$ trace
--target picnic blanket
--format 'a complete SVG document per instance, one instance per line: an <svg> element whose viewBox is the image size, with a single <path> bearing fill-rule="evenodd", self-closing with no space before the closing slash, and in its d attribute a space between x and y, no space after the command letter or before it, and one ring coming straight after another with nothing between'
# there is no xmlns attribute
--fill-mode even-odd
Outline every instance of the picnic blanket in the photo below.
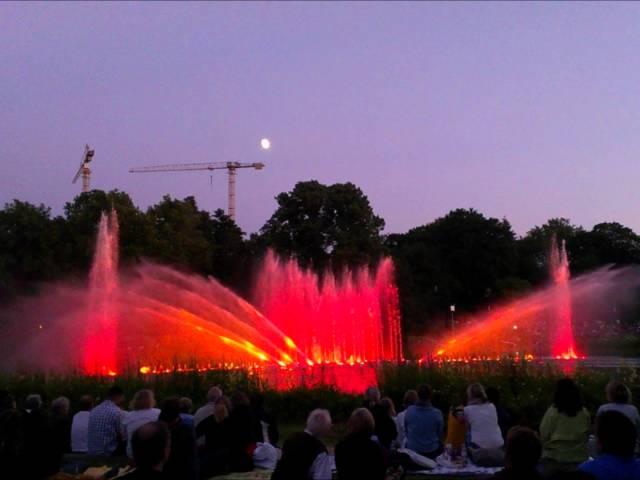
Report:
<svg viewBox="0 0 640 480"><path fill-rule="evenodd" d="M413 471L409 473L412 475L442 476L465 477L487 477L493 475L503 469L500 467L495 468L484 467L480 467L470 463L464 467L459 468L440 466L440 465L432 469L427 470Z"/></svg>

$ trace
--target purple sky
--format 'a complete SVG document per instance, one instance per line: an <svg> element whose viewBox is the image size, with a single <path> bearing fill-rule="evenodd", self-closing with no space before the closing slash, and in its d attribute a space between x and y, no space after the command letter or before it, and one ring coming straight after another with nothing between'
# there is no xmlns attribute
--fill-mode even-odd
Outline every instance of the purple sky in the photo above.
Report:
<svg viewBox="0 0 640 480"><path fill-rule="evenodd" d="M353 181L368 195L376 212L385 218L388 232L399 232L430 221L456 207L473 207L488 215L508 218L519 234L553 216L565 216L588 228L600 221L617 220L640 232L640 4L508 3L365 3L341 4L247 3L104 3L0 4L0 203L16 198L50 205L57 214L81 187L70 183L86 141L96 149L93 187L125 190L144 209L167 193L177 197L194 195L203 209L226 208L226 174L195 173L132 175L127 169L135 165L233 160L268 163L265 171L241 171L238 176L238 223L248 232L257 230L275 209L275 195L301 180L316 179L325 183ZM272 138L273 150L264 153L258 148L261 136Z"/></svg>

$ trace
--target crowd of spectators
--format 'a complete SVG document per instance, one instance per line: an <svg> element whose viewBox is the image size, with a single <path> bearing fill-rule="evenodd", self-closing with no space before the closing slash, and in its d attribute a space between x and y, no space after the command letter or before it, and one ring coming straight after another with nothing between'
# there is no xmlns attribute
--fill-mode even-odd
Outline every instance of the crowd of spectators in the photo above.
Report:
<svg viewBox="0 0 640 480"><path fill-rule="evenodd" d="M494 480L537 480L545 478L589 478L599 480L640 480L640 462L637 458L640 417L626 385L612 380L606 388L607 402L598 409L593 423L582 401L580 389L572 379L558 380L552 402L540 422L538 431L512 424L510 412L500 403L499 392L476 383L467 386L465 398L449 409L446 422L442 411L432 404L433 390L426 384L405 393L401 411L397 414L393 401L374 386L366 390L362 407L355 409L347 420L347 431L332 448L327 439L332 436L332 418L329 410L318 408L309 413L304 429L287 436L280 449L280 434L276 417L259 394L250 397L241 391L227 396L219 385L208 389L207 402L193 413L193 402L187 397L166 397L157 409L154 392L147 389L136 392L125 410L125 391L113 385L97 405L89 395L80 396L74 416L68 398L55 398L46 409L40 394L27 395L19 409L9 392L0 392L0 474L6 479L64 479L66 474L77 473L81 464L102 459L109 464L121 458L120 478L131 480L158 479L202 480L231 472L247 472L257 467L272 470L271 480L303 479L322 480L390 480L402 478L407 472L442 465L472 465L495 469Z"/></svg>

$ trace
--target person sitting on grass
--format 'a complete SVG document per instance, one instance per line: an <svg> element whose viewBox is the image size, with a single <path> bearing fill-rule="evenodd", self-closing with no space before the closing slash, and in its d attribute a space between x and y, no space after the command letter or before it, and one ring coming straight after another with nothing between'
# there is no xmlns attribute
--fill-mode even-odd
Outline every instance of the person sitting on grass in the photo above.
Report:
<svg viewBox="0 0 640 480"><path fill-rule="evenodd" d="M431 403L432 391L430 385L422 384L417 389L418 401L407 409L404 419L406 439L406 448L412 450L421 455L434 459L442 452L442 440L444 424L443 415L439 409L433 407Z"/></svg>
<svg viewBox="0 0 640 480"><path fill-rule="evenodd" d="M120 404L124 401L124 392L119 386L113 386L108 391L107 398L90 412L88 426L88 454L98 456L110 456L114 454L118 448L122 439L121 432L121 424L123 416L123 412L120 408Z"/></svg>
<svg viewBox="0 0 640 480"><path fill-rule="evenodd" d="M506 442L505 468L493 476L491 480L539 480L541 476L537 469L538 463L541 457L542 447L538 434L534 431L526 427L517 426L512 428L508 432Z"/></svg>
<svg viewBox="0 0 640 480"><path fill-rule="evenodd" d="M171 438L171 451L169 456L166 460L163 471L166 478L172 480L194 480L197 478L196 441L194 429L189 425L184 423L180 416L180 401L178 397L172 397L166 399L163 403L161 411L159 415L158 420L167 424Z"/></svg>
<svg viewBox="0 0 640 480"><path fill-rule="evenodd" d="M195 412L194 417L194 426L197 428L200 422L201 422L215 413L215 409L218 402L223 396L223 392L218 386L213 386L208 390L207 395L207 403L201 407Z"/></svg>
<svg viewBox="0 0 640 480"><path fill-rule="evenodd" d="M164 422L157 421L144 424L134 432L131 442L135 469L119 478L122 480L164 480L167 478L163 473L163 468L170 454L171 449L169 429Z"/></svg>
<svg viewBox="0 0 640 480"><path fill-rule="evenodd" d="M338 443L335 449L335 458L338 480L385 480L386 466L384 452L381 446L371 439L375 428L375 422L373 416L367 408L358 408L351 415L348 422L348 435Z"/></svg>
<svg viewBox="0 0 640 480"><path fill-rule="evenodd" d="M583 407L580 391L574 381L565 377L557 382L552 406L546 411L540 426L540 431L543 448L542 460L545 476L550 476L557 472L563 472L576 470L579 464L588 459L587 445L591 424L589 412Z"/></svg>
<svg viewBox="0 0 640 480"><path fill-rule="evenodd" d="M190 425L191 427L195 429L194 422L194 415L192 414L193 404L192 400L188 397L181 397L179 401L180 401L180 416L183 421L186 425Z"/></svg>
<svg viewBox="0 0 640 480"><path fill-rule="evenodd" d="M489 401L482 384L476 383L467 387L467 406L463 408L467 429L469 453L473 462L480 466L492 467L504 465L504 450L502 449L504 442L498 422L496 407Z"/></svg>
<svg viewBox="0 0 640 480"><path fill-rule="evenodd" d="M73 453L86 453L88 448L87 444L88 440L88 427L90 411L93 407L93 398L89 395L84 395L80 398L79 405L79 411L72 417L71 436L71 448Z"/></svg>
<svg viewBox="0 0 640 480"><path fill-rule="evenodd" d="M595 459L581 464L578 470L591 474L598 480L635 480L640 479L640 461L634 457L637 435L636 428L628 417L622 413L614 410L602 412L596 419L596 434L600 456Z"/></svg>
<svg viewBox="0 0 640 480"><path fill-rule="evenodd" d="M403 398L403 410L396 415L395 421L398 434L395 441L395 446L398 448L404 448L406 445L406 437L404 421L407 409L418 401L418 396L416 390L407 390Z"/></svg>
<svg viewBox="0 0 640 480"><path fill-rule="evenodd" d="M629 389L625 384L615 380L611 380L606 387L606 395L609 402L599 407L596 417L607 411L615 410L627 416L634 426L638 434L638 441L640 441L640 415L637 408L631 402L631 393ZM636 444L636 452L640 451L640 443Z"/></svg>
<svg viewBox="0 0 640 480"><path fill-rule="evenodd" d="M302 480L331 480L334 463L333 458L328 456L327 448L321 440L331 432L332 422L329 410L316 409L309 414L304 431L292 434L284 443L281 458L271 476L271 480L287 480L291 479Z"/></svg>
<svg viewBox="0 0 640 480"><path fill-rule="evenodd" d="M136 429L145 424L151 422L158 420L160 409L154 407L156 403L153 391L146 389L136 392L131 403L132 411L125 413L122 422L122 429L123 435L127 440L126 453L131 458L132 456L131 439Z"/></svg>
<svg viewBox="0 0 640 480"><path fill-rule="evenodd" d="M397 436L397 429L394 421L389 414L387 408L380 404L381 398L380 390L376 387L372 386L365 391L365 397L363 405L366 408L372 413L375 423L375 429L374 434L378 441L385 449L389 450L392 442Z"/></svg>

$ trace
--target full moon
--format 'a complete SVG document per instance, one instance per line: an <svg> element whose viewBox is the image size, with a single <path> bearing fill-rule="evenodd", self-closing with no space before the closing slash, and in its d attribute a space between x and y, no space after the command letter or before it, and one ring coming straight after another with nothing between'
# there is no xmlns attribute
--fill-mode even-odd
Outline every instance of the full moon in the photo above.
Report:
<svg viewBox="0 0 640 480"><path fill-rule="evenodd" d="M261 148L265 150L266 150L270 149L271 145L271 143L269 139L267 138L262 138L260 141Z"/></svg>

